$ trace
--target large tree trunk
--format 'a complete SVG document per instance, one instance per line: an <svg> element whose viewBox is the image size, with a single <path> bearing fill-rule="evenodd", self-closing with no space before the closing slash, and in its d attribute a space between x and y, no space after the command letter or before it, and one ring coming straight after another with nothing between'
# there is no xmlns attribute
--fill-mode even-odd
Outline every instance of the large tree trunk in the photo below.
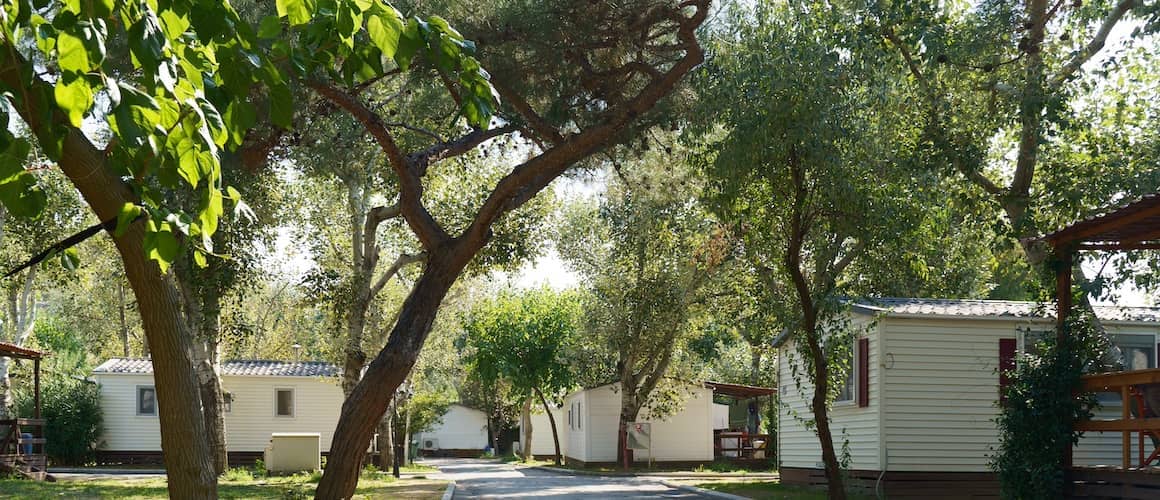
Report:
<svg viewBox="0 0 1160 500"><path fill-rule="evenodd" d="M377 447L379 451L379 468L384 471L390 471L394 461L394 436L392 431L393 427L393 411L388 411L383 416L377 428Z"/></svg>
<svg viewBox="0 0 1160 500"><path fill-rule="evenodd" d="M822 457L828 485L828 495L830 499L837 500L845 499L846 495L838 459L835 450L828 415L827 394L829 386L829 372L816 330L814 325L806 335L807 343L810 351L815 360L813 374L815 380L811 406L816 427L816 432L822 447Z"/></svg>
<svg viewBox="0 0 1160 500"><path fill-rule="evenodd" d="M180 295L172 278L161 273L157 264L149 259L143 248L145 230L143 222L135 222L114 242L122 260L128 281L136 297L149 352L152 357L164 462L166 467L170 497L178 498L216 498L216 483L203 420L199 387L191 362L191 335L182 315ZM60 166L100 220L114 220L124 204L137 202L132 192L104 163L104 155L75 129L65 136Z"/></svg>
<svg viewBox="0 0 1160 500"><path fill-rule="evenodd" d="M396 323L386 345L368 366L365 374L344 403L331 446L327 469L316 491L316 499L350 498L354 493L364 453L378 420L388 407L394 392L410 372L435 319L440 304L470 257L456 256L450 250L433 252L423 273L402 306Z"/></svg>
<svg viewBox="0 0 1160 500"><path fill-rule="evenodd" d="M212 263L210 268L192 269L185 265L175 266L175 274L181 290L187 322L195 333L192 348L192 361L198 381L202 403L202 411L212 456L215 474L221 476L228 468L228 454L224 416L224 391L221 384L220 349L221 323L220 291L212 285L196 286L196 282L202 279L211 283L215 281L211 275L215 272Z"/></svg>
<svg viewBox="0 0 1160 500"><path fill-rule="evenodd" d="M561 450L557 427L552 410L542 392L539 388L536 388L536 392L547 414L552 432L555 451L555 465L559 466L562 462Z"/></svg>

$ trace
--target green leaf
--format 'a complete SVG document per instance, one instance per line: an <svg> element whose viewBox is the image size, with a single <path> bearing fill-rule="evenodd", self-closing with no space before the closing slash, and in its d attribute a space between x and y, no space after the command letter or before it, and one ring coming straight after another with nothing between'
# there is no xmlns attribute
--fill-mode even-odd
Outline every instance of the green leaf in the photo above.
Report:
<svg viewBox="0 0 1160 500"><path fill-rule="evenodd" d="M400 41L404 31L403 21L393 12L382 14L369 17L367 21L367 30L373 44L378 47L386 58L394 59L399 49Z"/></svg>
<svg viewBox="0 0 1160 500"><path fill-rule="evenodd" d="M117 217L117 225L113 235L119 237L123 236L129 227L138 217L142 212L142 208L132 203L125 203L122 207Z"/></svg>
<svg viewBox="0 0 1160 500"><path fill-rule="evenodd" d="M196 265L200 268L204 268L208 266L208 263L204 252L199 251L195 250L193 253L193 257Z"/></svg>
<svg viewBox="0 0 1160 500"><path fill-rule="evenodd" d="M397 65L404 70L408 69L412 60L417 52L425 43L420 32L420 21L412 17L407 23L399 39L397 50L394 57Z"/></svg>
<svg viewBox="0 0 1160 500"><path fill-rule="evenodd" d="M276 39L281 35L282 29L282 25L280 17L276 16L266 16L261 21L257 35L259 38L266 39Z"/></svg>
<svg viewBox="0 0 1160 500"><path fill-rule="evenodd" d="M35 176L25 170L24 165L27 160L31 145L28 141L22 138L13 138L8 143L7 148L0 152L0 201L12 215L19 217L32 218L39 216L47 204L47 196L39 186Z"/></svg>
<svg viewBox="0 0 1160 500"><path fill-rule="evenodd" d="M157 262L162 273L166 273L178 254L179 245L175 235L168 228L163 226L161 230L154 232L147 233L143 241L143 246L148 258Z"/></svg>
<svg viewBox="0 0 1160 500"><path fill-rule="evenodd" d="M289 21L291 26L295 26L308 23L311 19L316 8L314 0L277 0L276 3L277 12L280 17L286 17Z"/></svg>
<svg viewBox="0 0 1160 500"><path fill-rule="evenodd" d="M240 101L236 100L230 102L223 117L224 123L230 135L230 142L235 145L241 145L248 131L255 125L257 118L253 104L246 101Z"/></svg>
<svg viewBox="0 0 1160 500"><path fill-rule="evenodd" d="M54 95L58 105L68 115L70 123L75 127L80 127L85 114L93 104L93 92L85 78L75 77L70 80L68 76L62 76L58 81L54 90Z"/></svg>
<svg viewBox="0 0 1160 500"><path fill-rule="evenodd" d="M82 39L67 32L60 32L57 37L58 64L62 72L69 72L77 74L83 74L87 72L92 68L92 64Z"/></svg>
<svg viewBox="0 0 1160 500"><path fill-rule="evenodd" d="M61 266L69 272L74 272L79 269L80 261L79 253L77 251L74 247L71 247L66 249L59 254Z"/></svg>
<svg viewBox="0 0 1160 500"><path fill-rule="evenodd" d="M283 128L290 128L292 124L294 112L293 107L293 97L288 87L283 84L270 86L270 119L276 125Z"/></svg>

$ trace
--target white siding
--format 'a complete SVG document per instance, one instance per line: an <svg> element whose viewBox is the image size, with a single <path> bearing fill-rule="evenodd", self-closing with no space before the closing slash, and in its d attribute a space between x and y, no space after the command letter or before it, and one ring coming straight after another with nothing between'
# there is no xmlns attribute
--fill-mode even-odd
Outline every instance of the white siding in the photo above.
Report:
<svg viewBox="0 0 1160 500"><path fill-rule="evenodd" d="M552 427L547 414L541 407L537 413L534 409L531 415L531 453L536 456L548 456L555 455L555 442L553 438ZM569 440L569 431L567 419L567 409L552 408L552 416L554 417L562 456L567 455ZM521 428L521 436L524 434Z"/></svg>
<svg viewBox="0 0 1160 500"><path fill-rule="evenodd" d="M997 414L999 339L1015 339L1018 321L975 320L952 318L915 319L909 318L886 318L879 327L885 331L887 347L884 433L887 446L888 470L897 471L986 472L991 450L997 443L997 432L994 419Z"/></svg>
<svg viewBox="0 0 1160 500"><path fill-rule="evenodd" d="M821 468L821 449L816 433L805 427L800 419L813 419L809 404L813 394L813 388L802 369L800 356L791 341L780 350L778 358L779 401L778 410L778 458L781 466L805 468ZM877 470L880 463L880 412L882 401L880 378L880 326L864 332L869 344L869 365L868 369L869 406L860 408L855 401L834 403L830 411L831 427L835 449L841 459L843 443L848 440L851 460L850 468L857 469ZM794 380L792 368L787 354L792 352L797 361L801 380L800 389ZM865 323L865 318L856 317L853 326L861 329ZM855 381L854 394L856 400L857 385Z"/></svg>
<svg viewBox="0 0 1160 500"><path fill-rule="evenodd" d="M618 384L610 384L585 391L587 394L580 412L581 416L580 426L586 433L587 459L582 459L588 462L616 462L619 427L619 418L621 399Z"/></svg>
<svg viewBox="0 0 1160 500"><path fill-rule="evenodd" d="M661 418L652 418L646 409L641 411L639 422L651 422L651 432L653 461L713 461L713 415L712 390L704 387L689 386L682 409L673 415ZM648 452L638 451L633 453L635 461L644 461L648 459Z"/></svg>
<svg viewBox="0 0 1160 500"><path fill-rule="evenodd" d="M343 400L337 380L299 377L233 376L226 375L222 381L224 390L234 395L231 411L225 415L228 451L263 451L268 443L272 432L316 432L321 434L321 446L324 451L329 449ZM102 449L113 451L157 451L161 450L159 420L157 416L136 416L136 386L153 386L152 375L94 374L94 379L101 385L101 403L104 414ZM274 412L274 388L294 388L295 412L293 417L275 417Z"/></svg>
<svg viewBox="0 0 1160 500"><path fill-rule="evenodd" d="M447 413L442 416L441 422L437 424L430 430L419 435L420 442L427 439L438 439L438 449L467 450L483 450L488 444L487 431L488 421L484 412L457 404L452 404L449 408Z"/></svg>

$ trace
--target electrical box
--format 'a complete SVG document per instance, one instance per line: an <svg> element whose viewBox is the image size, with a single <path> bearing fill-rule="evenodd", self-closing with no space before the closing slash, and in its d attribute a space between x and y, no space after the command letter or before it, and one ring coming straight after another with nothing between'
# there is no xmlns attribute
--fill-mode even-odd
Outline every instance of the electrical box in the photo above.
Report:
<svg viewBox="0 0 1160 500"><path fill-rule="evenodd" d="M272 473L283 474L295 473L302 471L316 471L321 469L320 433L272 433L269 443L264 452L264 460L267 470Z"/></svg>

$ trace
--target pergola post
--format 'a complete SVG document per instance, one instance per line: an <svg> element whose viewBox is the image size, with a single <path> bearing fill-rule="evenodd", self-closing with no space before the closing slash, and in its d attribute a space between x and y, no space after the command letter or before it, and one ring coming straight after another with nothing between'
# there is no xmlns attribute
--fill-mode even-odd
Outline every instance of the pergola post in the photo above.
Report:
<svg viewBox="0 0 1160 500"><path fill-rule="evenodd" d="M41 408L40 385L40 358L34 358L34 419L41 419Z"/></svg>
<svg viewBox="0 0 1160 500"><path fill-rule="evenodd" d="M1057 333L1057 344L1063 343L1067 318L1072 306L1072 282L1073 252L1066 249L1057 249L1056 253L1057 265L1056 273Z"/></svg>

